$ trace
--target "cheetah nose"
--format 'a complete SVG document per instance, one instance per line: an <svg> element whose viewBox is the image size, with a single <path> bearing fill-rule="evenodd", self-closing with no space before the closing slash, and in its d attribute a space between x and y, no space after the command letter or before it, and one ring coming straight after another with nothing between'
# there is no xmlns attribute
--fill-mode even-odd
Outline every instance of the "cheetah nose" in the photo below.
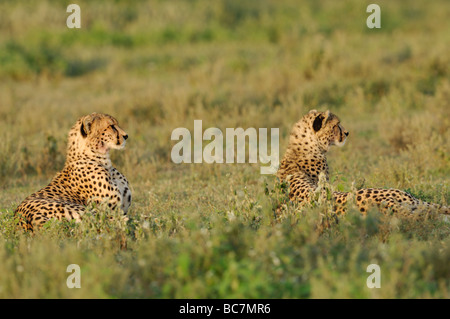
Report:
<svg viewBox="0 0 450 319"><path fill-rule="evenodd" d="M349 134L349 132L344 132L345 136L348 136Z"/></svg>
<svg viewBox="0 0 450 319"><path fill-rule="evenodd" d="M128 135L124 135L123 137L126 141L128 139Z"/></svg>

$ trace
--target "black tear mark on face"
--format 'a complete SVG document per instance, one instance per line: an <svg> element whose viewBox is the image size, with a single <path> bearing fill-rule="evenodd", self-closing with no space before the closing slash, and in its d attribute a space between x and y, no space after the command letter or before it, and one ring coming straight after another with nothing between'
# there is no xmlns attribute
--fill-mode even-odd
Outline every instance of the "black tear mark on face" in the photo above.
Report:
<svg viewBox="0 0 450 319"><path fill-rule="evenodd" d="M325 117L321 114L319 114L315 119L313 123L313 128L315 132L319 131L321 129L324 118Z"/></svg>
<svg viewBox="0 0 450 319"><path fill-rule="evenodd" d="M85 127L83 122L81 125L80 131L83 138L86 138L87 136L86 128Z"/></svg>
<svg viewBox="0 0 450 319"><path fill-rule="evenodd" d="M111 127L115 133L116 135L116 145L120 145L120 138L119 133L115 126L113 125L111 125Z"/></svg>

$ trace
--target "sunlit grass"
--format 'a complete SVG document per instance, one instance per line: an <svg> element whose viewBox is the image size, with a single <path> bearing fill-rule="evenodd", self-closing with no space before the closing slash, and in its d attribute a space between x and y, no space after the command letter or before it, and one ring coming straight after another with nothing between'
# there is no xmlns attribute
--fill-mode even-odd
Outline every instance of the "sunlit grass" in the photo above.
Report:
<svg viewBox="0 0 450 319"><path fill-rule="evenodd" d="M72 30L65 28L66 11L60 1L3 1L0 5L0 198L0 281L0 297L7 298L329 298L449 298L449 224L436 215L394 216L371 211L364 219L353 206L337 224L326 201L301 210L287 200L272 176L261 176L259 164L173 164L170 159L172 130L180 126L192 130L195 118L203 120L203 127L280 128L280 152L283 156L291 127L309 109L329 110L338 115L350 135L345 147L330 149L331 188L350 192L353 184L368 187L397 187L427 201L449 205L450 148L449 24L449 6L441 0L433 3L380 1L383 28L369 31L365 26L367 4L359 1L213 1L139 1L132 5L125 1L78 1L82 9L82 30ZM111 152L113 163L129 179L134 193L128 221L106 218L107 212L87 216L82 223L52 221L33 236L16 229L13 210L26 196L44 186L64 164L67 133L78 117L95 111L113 114L130 136L125 150ZM369 289L366 285L368 264L379 263L382 273L381 289ZM81 266L81 289L66 288L67 265L75 263Z"/></svg>

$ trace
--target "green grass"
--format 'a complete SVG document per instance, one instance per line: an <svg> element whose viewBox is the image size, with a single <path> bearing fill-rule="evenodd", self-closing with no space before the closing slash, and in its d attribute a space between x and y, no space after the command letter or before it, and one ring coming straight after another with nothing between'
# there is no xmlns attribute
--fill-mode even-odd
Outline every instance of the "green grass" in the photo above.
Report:
<svg viewBox="0 0 450 319"><path fill-rule="evenodd" d="M203 127L280 128L280 152L283 156L291 127L309 109L329 109L340 117L342 124L350 133L346 146L330 150L331 188L350 192L353 184L368 187L393 187L405 190L421 199L441 204L450 204L450 132L449 19L450 10L445 1L376 2L381 6L382 29L370 30L365 27L367 2L353 1L167 1L80 1L83 28L74 31L65 27L66 5L58 1L4 1L0 3L0 251L0 298L450 298L450 225L434 214L412 217L384 215L372 210L365 219L353 208L337 224L329 213L329 201L319 202L303 210L287 202L272 176L261 176L259 164L173 164L170 159L172 130L180 126L192 130L195 118L203 120ZM81 224L53 221L33 236L16 229L13 210L26 196L46 185L63 164L68 130L80 116L96 111L114 115L130 136L125 150L111 152L113 163L127 177L133 188L133 201L128 221L106 218L106 212L87 216ZM366 288L367 266L374 263L381 266L381 289ZM81 268L81 289L67 289L67 265L78 264Z"/></svg>

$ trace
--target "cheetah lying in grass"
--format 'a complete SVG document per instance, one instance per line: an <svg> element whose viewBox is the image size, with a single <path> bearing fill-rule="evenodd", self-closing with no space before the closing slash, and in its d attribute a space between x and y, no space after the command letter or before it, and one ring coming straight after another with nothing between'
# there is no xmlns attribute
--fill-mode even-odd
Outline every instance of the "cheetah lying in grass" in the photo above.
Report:
<svg viewBox="0 0 450 319"><path fill-rule="evenodd" d="M119 208L126 214L131 203L131 191L127 179L116 169L112 166L109 156L110 149L123 149L128 135L120 128L116 119L111 116L104 114L93 113L79 119L69 132L66 162L63 170L54 177L48 186L27 197L15 210L20 219L21 226L27 230L37 229L50 219L55 218L59 220L65 218L79 221L85 211L85 206L91 203L105 203L111 209Z"/></svg>
<svg viewBox="0 0 450 319"><path fill-rule="evenodd" d="M331 145L343 146L349 133L343 128L338 117L328 111L322 112L312 110L295 124L291 132L287 150L281 162L277 175L280 180L289 182L289 200L305 203L309 202L319 183L319 174L325 174L327 181L329 176L326 153ZM423 202L403 191L395 189L366 188L358 190L354 195L358 207L361 213L365 214L371 206L376 206L384 211L390 209L394 212L406 211L412 212L420 207L437 210L444 214L450 214L448 207ZM345 212L347 202L353 193L333 192L334 211L339 214Z"/></svg>

